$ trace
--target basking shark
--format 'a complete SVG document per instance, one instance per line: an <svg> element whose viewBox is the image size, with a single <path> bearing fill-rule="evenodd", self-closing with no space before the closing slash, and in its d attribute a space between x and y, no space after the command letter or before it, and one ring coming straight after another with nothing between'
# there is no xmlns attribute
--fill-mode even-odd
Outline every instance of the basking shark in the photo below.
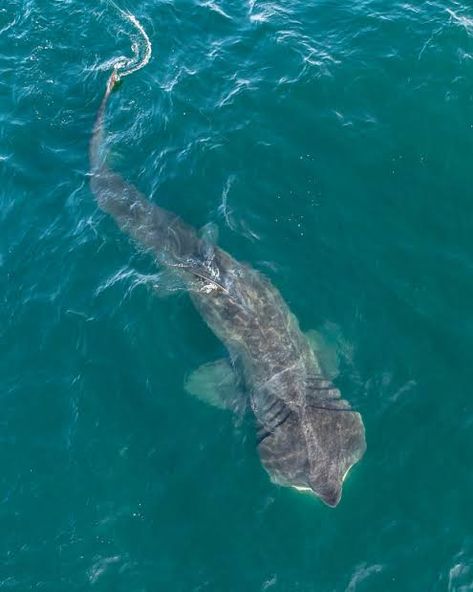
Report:
<svg viewBox="0 0 473 592"><path fill-rule="evenodd" d="M101 151L103 141L105 112L110 95L119 78L115 69L108 81L105 94L99 109L90 143L91 187L100 208L112 216L119 227L155 256L158 263L176 275L186 288L197 310L228 351L228 359L208 364L195 372L188 382L188 389L199 395L199 390L210 389L223 407L232 401L239 388L247 399L256 424L257 449L262 463L272 481L278 484L312 492L330 506L335 507L340 500L344 478L351 467L362 458L366 448L364 426L360 414L353 410L324 372L310 339L301 332L298 322L279 292L265 276L248 265L240 262L198 233L176 215L150 202L137 189L108 167Z"/></svg>

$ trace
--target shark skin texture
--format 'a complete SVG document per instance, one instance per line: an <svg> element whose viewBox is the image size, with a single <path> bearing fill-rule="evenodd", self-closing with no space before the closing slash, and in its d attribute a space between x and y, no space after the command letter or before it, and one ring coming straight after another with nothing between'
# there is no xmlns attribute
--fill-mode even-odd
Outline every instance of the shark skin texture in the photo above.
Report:
<svg viewBox="0 0 473 592"><path fill-rule="evenodd" d="M90 143L91 188L99 207L113 218L121 230L154 255L158 264L170 270L183 282L196 308L210 328L226 347L229 355L227 366L238 377L234 382L240 385L236 396L247 397L256 425L257 447L262 464L275 484L312 492L332 508L340 502L343 481L351 467L361 459L366 449L365 432L361 415L350 407L322 370L320 362L308 337L302 333L296 318L291 312L276 287L262 274L203 238L190 226L173 213L153 204L134 187L107 166L100 149L103 144L105 111L112 91L118 80L115 70L108 80L106 91L98 112ZM222 374L223 367L217 365L219 380L226 385L226 397L232 381ZM213 390L218 398L218 383Z"/></svg>

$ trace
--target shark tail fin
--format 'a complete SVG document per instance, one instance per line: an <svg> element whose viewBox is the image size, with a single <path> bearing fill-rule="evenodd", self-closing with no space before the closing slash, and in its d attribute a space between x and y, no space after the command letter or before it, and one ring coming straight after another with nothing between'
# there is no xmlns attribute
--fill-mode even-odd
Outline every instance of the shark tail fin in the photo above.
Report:
<svg viewBox="0 0 473 592"><path fill-rule="evenodd" d="M103 159L101 155L101 148L103 144L105 111L111 94L113 90L120 81L120 77L117 70L114 69L108 79L105 93L98 111L91 138L89 145L89 157L91 169L93 174L98 173L104 166Z"/></svg>

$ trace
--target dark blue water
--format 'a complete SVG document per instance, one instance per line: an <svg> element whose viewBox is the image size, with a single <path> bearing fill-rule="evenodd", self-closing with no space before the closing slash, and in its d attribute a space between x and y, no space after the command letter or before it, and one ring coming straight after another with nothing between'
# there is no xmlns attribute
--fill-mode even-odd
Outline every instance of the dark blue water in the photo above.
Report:
<svg viewBox="0 0 473 592"><path fill-rule="evenodd" d="M185 293L173 290L150 256L139 249L97 207L89 187L88 140L112 62L121 55L131 57L135 28L112 4L77 1L4 0L0 6L0 301L0 590L195 591L473 591L472 435L473 253L471 172L473 152L473 8L458 2L334 2L126 1L121 7L137 16L154 46L149 65L127 78L112 98L107 114L109 163L150 198L197 227L216 222L220 230L219 245L265 273L280 290L305 330L317 329L331 341L339 359L338 387L364 418L369 450L347 479L340 505L332 510L310 496L273 485L258 460L253 423L202 403L184 392L184 381L199 365L223 356L225 350L198 316Z"/></svg>

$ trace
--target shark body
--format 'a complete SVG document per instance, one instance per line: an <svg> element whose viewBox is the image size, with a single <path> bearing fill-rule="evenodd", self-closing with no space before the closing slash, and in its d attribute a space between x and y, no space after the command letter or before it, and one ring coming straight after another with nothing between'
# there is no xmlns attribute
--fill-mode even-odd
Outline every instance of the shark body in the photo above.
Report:
<svg viewBox="0 0 473 592"><path fill-rule="evenodd" d="M258 452L263 465L275 483L313 492L330 506L336 506L340 500L343 481L348 471L363 455L366 448L364 427L360 414L352 410L340 393L325 376L308 339L301 331L298 322L278 291L266 277L248 265L239 262L223 250L201 238L194 229L174 214L150 202L133 186L107 167L100 153L104 131L104 116L108 100L117 78L114 72L108 81L107 89L98 113L90 144L91 187L100 208L111 215L121 229L154 254L159 263L174 271L184 283L197 310L228 351L232 369L241 377L256 423Z"/></svg>

